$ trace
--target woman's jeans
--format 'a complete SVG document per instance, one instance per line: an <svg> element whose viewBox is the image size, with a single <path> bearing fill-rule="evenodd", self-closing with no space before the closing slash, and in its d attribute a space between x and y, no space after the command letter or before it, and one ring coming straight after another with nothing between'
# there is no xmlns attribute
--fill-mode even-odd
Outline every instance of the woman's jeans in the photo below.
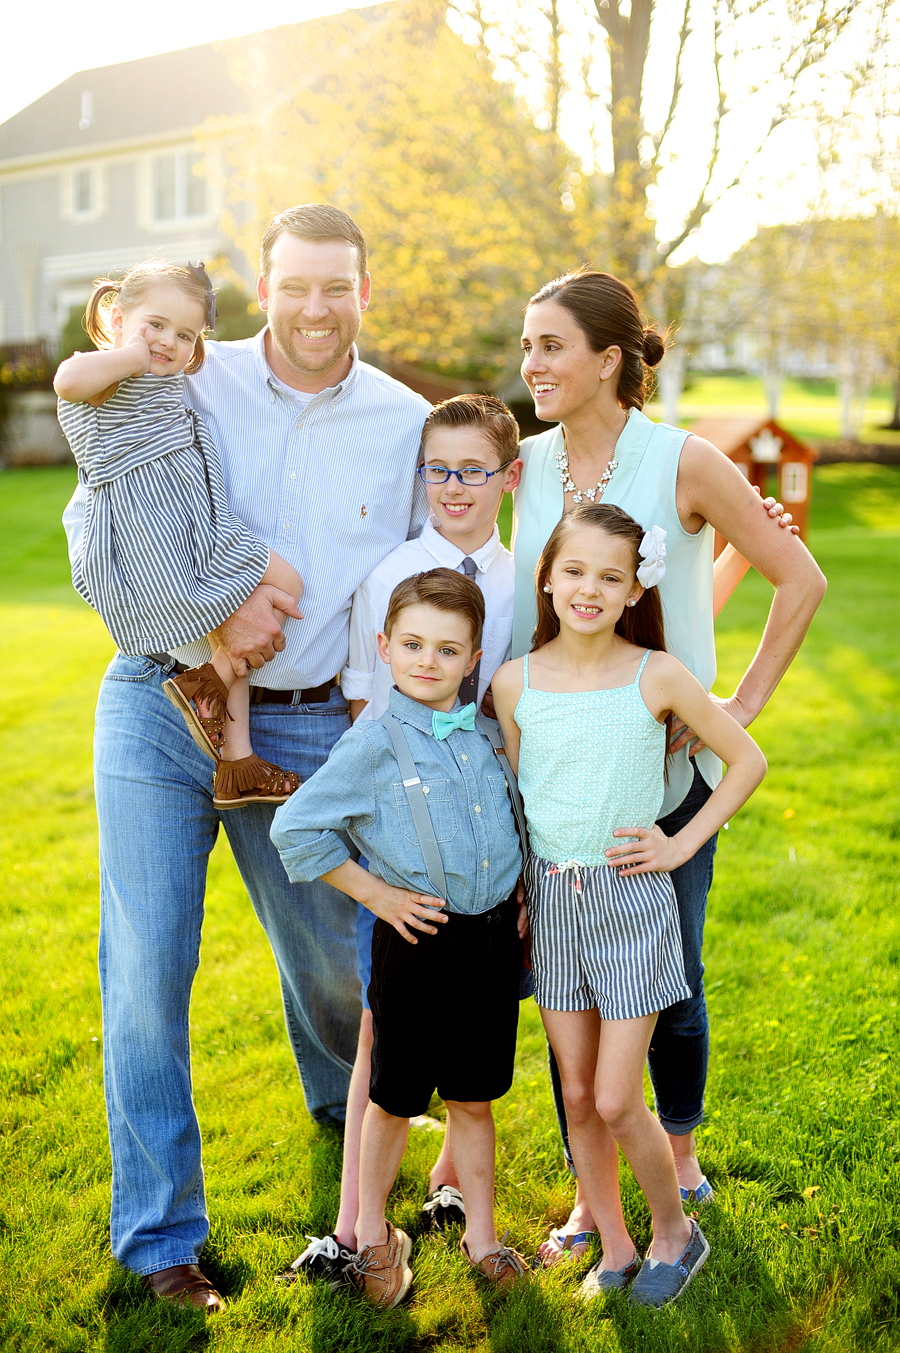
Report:
<svg viewBox="0 0 900 1353"><path fill-rule="evenodd" d="M648 1063L658 1117L667 1133L674 1136L689 1134L702 1121L709 1052L709 1023L703 985L704 966L701 957L707 898L712 883L716 838L715 834L691 859L671 874L678 906L686 981L692 992L692 998L677 1003L660 1012L649 1049ZM657 823L668 837L675 834L691 820L712 794L695 765L692 787L681 804ZM550 1073L556 1111L568 1166L572 1167L565 1110L557 1063L548 1043Z"/></svg>
<svg viewBox="0 0 900 1353"><path fill-rule="evenodd" d="M100 835L101 912L99 958L103 1021L105 1091L113 1168L111 1242L116 1260L144 1275L170 1266L196 1262L208 1232L198 1123L192 1099L189 1033L189 995L198 963L208 857L218 833L220 815L212 804L213 761L195 745L182 718L160 689L168 673L152 660L116 655L103 681L98 702L95 742L95 783ZM342 1123L359 1028L360 1007L355 944L356 903L323 883L291 884L269 839L274 807L250 805L221 814L240 873L273 950L280 980L286 1025L310 1114L320 1123ZM255 753L309 779L349 724L346 704L337 688L323 705L251 705L251 737Z"/></svg>

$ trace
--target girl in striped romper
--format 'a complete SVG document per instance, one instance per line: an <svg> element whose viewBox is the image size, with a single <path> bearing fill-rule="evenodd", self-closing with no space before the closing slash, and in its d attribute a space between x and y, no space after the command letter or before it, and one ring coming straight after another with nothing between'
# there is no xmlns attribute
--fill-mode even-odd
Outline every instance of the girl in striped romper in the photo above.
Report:
<svg viewBox="0 0 900 1353"><path fill-rule="evenodd" d="M660 1306L678 1296L710 1252L699 1227L683 1213L672 1154L664 1130L644 1101L643 1068L658 1012L687 995L677 912L669 871L684 863L744 803L765 774L765 760L749 735L709 697L698 681L666 651L657 583L665 573L663 530L647 531L618 507L592 502L564 515L544 547L536 573L538 617L531 654L503 666L493 679L494 702L525 803L532 852L526 876L536 1000L560 1070L575 1164L600 1232L603 1254L582 1285L586 1297L632 1284L628 1298L636 1304ZM682 831L668 839L655 824L663 794L667 720L676 714L727 763L727 773L704 807ZM654 1240L642 1267L624 1220L618 1183L618 1147L623 1151L650 1206Z"/></svg>
<svg viewBox="0 0 900 1353"><path fill-rule="evenodd" d="M211 632L231 616L260 583L271 584L299 600L303 585L299 574L229 512L218 455L203 422L183 403L183 378L199 370L205 357L203 331L215 324L215 298L204 265L181 267L152 261L132 269L122 281L98 281L86 309L85 327L99 351L75 354L60 365L54 381L60 424L76 459L81 480L90 490L80 555L72 561L74 586L101 616L121 652L132 655L167 655L171 648L208 636L212 660L167 681L162 689L183 715L194 740L216 763L214 803L221 809L256 802L282 803L299 784L299 777L255 756L250 745L248 664L230 658Z"/></svg>

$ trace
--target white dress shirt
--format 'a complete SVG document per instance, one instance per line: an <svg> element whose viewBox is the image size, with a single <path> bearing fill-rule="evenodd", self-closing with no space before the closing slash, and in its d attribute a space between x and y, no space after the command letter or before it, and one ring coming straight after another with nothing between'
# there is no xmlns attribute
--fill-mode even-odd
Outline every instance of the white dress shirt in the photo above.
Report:
<svg viewBox="0 0 900 1353"><path fill-rule="evenodd" d="M393 683L389 665L382 661L377 650L377 634L382 630L390 596L399 582L415 574L441 566L463 573L464 552L439 533L429 519L417 539L405 541L382 561L356 591L352 604L348 666L341 672L341 687L346 699L363 699L368 702L360 717L378 719L385 710ZM470 556L478 568L475 580L483 593L486 612L479 677L477 702L479 707L496 669L510 657L515 579L512 556L501 543L496 524L490 539Z"/></svg>
<svg viewBox="0 0 900 1353"><path fill-rule="evenodd" d="M304 579L303 621L288 619L285 626L286 649L250 677L253 683L276 689L301 689L319 686L340 672L347 662L349 617L354 591L388 553L420 528L427 516L427 501L416 470L422 426L430 406L420 395L360 360L354 345L351 368L344 381L311 397L292 391L274 377L265 359L264 330L254 338L231 343L209 342L204 367L185 382L187 400L201 415L217 447L230 509L261 539L295 567ZM73 558L81 535L87 490L80 484L62 518ZM208 643L201 640L172 651L177 660L191 667L209 659Z"/></svg>

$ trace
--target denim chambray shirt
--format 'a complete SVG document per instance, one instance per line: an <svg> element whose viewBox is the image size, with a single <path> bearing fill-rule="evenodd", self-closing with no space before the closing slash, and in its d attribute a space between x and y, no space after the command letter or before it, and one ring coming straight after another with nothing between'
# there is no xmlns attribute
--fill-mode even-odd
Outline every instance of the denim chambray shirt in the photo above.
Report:
<svg viewBox="0 0 900 1353"><path fill-rule="evenodd" d="M334 746L327 762L276 811L271 835L291 881L310 881L341 865L350 855L337 833L343 829L368 860L371 872L391 885L433 895L401 776L387 730L376 721L357 722ZM498 906L512 893L523 865L504 773L487 740L477 731L455 731L440 742L432 734L432 710L393 689L389 697L389 710L402 724L419 774L427 791L427 804L446 876L449 911L478 914Z"/></svg>

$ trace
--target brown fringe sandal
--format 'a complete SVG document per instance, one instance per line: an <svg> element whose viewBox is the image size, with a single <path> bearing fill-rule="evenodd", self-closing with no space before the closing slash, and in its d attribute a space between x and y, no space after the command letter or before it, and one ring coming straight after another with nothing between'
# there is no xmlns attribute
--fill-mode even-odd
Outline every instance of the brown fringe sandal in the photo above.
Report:
<svg viewBox="0 0 900 1353"><path fill-rule="evenodd" d="M300 777L294 772L286 771L254 754L232 761L218 759L215 774L214 806L219 809L235 808L250 803L280 804L285 802L300 785ZM286 780L291 788L285 792L284 785Z"/></svg>
<svg viewBox="0 0 900 1353"><path fill-rule="evenodd" d="M165 681L162 688L167 697L183 716L193 739L203 752L218 762L220 758L218 746L224 739L225 719L231 717L227 711L228 692L212 663L206 663ZM195 705L198 700L206 704L210 711L209 717L202 717Z"/></svg>

